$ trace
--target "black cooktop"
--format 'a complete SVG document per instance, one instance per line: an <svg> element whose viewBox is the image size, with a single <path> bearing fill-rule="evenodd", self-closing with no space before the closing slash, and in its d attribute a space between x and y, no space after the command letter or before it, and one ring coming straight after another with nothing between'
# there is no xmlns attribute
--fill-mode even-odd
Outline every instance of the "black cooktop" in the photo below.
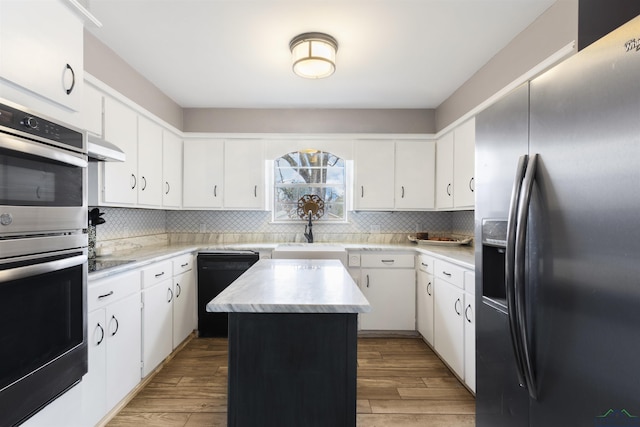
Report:
<svg viewBox="0 0 640 427"><path fill-rule="evenodd" d="M95 272L100 271L118 266L135 262L134 260L111 260L93 259L89 259L88 264L88 272Z"/></svg>

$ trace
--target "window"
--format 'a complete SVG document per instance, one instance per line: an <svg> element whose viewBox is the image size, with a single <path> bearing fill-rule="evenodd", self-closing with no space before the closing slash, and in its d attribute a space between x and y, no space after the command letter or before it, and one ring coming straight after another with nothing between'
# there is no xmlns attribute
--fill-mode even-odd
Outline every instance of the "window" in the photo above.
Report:
<svg viewBox="0 0 640 427"><path fill-rule="evenodd" d="M324 213L319 221L346 221L345 194L345 161L331 153L315 150L306 150L297 152L292 152L274 160L274 221L299 221L298 208L298 202L304 195L316 195L324 202Z"/></svg>

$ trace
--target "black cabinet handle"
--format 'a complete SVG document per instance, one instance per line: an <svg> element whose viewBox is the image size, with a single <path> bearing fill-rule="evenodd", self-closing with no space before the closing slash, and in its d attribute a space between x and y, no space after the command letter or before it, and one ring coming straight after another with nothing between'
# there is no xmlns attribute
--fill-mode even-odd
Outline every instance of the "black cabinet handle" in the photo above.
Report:
<svg viewBox="0 0 640 427"><path fill-rule="evenodd" d="M448 196L451 196L452 195L451 190L452 185L450 182L447 187L447 192Z"/></svg>
<svg viewBox="0 0 640 427"><path fill-rule="evenodd" d="M135 188L137 184L137 180L134 174L131 174L131 176L133 179L133 183L131 189L134 189Z"/></svg>
<svg viewBox="0 0 640 427"><path fill-rule="evenodd" d="M176 293L176 298L178 298L181 294L181 287L179 283L176 283L177 292Z"/></svg>
<svg viewBox="0 0 640 427"><path fill-rule="evenodd" d="M69 95L71 94L75 86L76 79L75 77L75 73L72 67L67 62L66 67L66 69L70 70L72 75L72 81L71 86L67 89L66 90L66 94Z"/></svg>
<svg viewBox="0 0 640 427"><path fill-rule="evenodd" d="M167 181L165 182L166 186L166 190L165 194L168 194L170 191L170 185Z"/></svg>
<svg viewBox="0 0 640 427"><path fill-rule="evenodd" d="M405 190L404 186L401 186L401 198L404 198L405 196Z"/></svg>
<svg viewBox="0 0 640 427"><path fill-rule="evenodd" d="M445 271L443 271L442 274L448 277L451 277L452 275L452 274Z"/></svg>
<svg viewBox="0 0 640 427"><path fill-rule="evenodd" d="M361 198L365 197L364 196L364 186L361 186Z"/></svg>
<svg viewBox="0 0 640 427"><path fill-rule="evenodd" d="M370 282L369 275L366 275L366 287L369 288Z"/></svg>
<svg viewBox="0 0 640 427"><path fill-rule="evenodd" d="M215 185L214 188L214 197L217 197L217 185Z"/></svg>
<svg viewBox="0 0 640 427"><path fill-rule="evenodd" d="M475 177L472 177L469 182L469 187L471 192L474 192L475 191L474 178Z"/></svg>
<svg viewBox="0 0 640 427"><path fill-rule="evenodd" d="M432 293L430 292L430 288L432 285L432 284L430 281L427 285L427 292L429 296L432 296Z"/></svg>
<svg viewBox="0 0 640 427"><path fill-rule="evenodd" d="M158 278L164 275L165 274L164 270L163 272L156 274L155 275L156 278Z"/></svg>
<svg viewBox="0 0 640 427"><path fill-rule="evenodd" d="M110 291L109 293L98 296L98 299L101 299L106 298L114 294L114 291Z"/></svg>
<svg viewBox="0 0 640 427"><path fill-rule="evenodd" d="M173 292L171 288L168 288L168 292L169 298L167 302L170 303L173 299Z"/></svg>
<svg viewBox="0 0 640 427"><path fill-rule="evenodd" d="M454 305L454 309L457 315L460 316L462 314L461 311L458 310L458 304L462 305L461 304L461 300L458 298L455 303Z"/></svg>
<svg viewBox="0 0 640 427"><path fill-rule="evenodd" d="M116 315L112 315L111 321L115 321L116 325L116 329L111 333L111 336L115 336L119 329L119 324L118 319L114 316Z"/></svg>
<svg viewBox="0 0 640 427"><path fill-rule="evenodd" d="M469 317L468 312L469 311L471 310L471 304L470 304L466 307L465 312L465 316L466 320L470 323L472 323L472 319Z"/></svg>
<svg viewBox="0 0 640 427"><path fill-rule="evenodd" d="M99 328L101 333L100 339L97 341L96 346L99 346L103 341L105 336L104 329L100 324L99 322L96 327L97 328Z"/></svg>
<svg viewBox="0 0 640 427"><path fill-rule="evenodd" d="M257 197L257 185L254 185L254 197Z"/></svg>
<svg viewBox="0 0 640 427"><path fill-rule="evenodd" d="M142 177L143 183L142 190L143 192L146 188L147 184L146 178L143 176Z"/></svg>

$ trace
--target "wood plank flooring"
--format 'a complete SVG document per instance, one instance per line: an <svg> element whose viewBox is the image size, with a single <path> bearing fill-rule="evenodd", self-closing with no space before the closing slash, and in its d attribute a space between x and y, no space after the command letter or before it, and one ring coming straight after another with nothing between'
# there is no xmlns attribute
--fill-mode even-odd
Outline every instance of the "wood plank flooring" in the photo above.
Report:
<svg viewBox="0 0 640 427"><path fill-rule="evenodd" d="M358 358L357 427L473 427L475 423L475 402L473 397L458 381L434 353L422 340L415 338L367 338L358 338ZM227 340L218 338L194 338L109 422L108 427L146 426L161 427L199 427L226 426L227 358Z"/></svg>

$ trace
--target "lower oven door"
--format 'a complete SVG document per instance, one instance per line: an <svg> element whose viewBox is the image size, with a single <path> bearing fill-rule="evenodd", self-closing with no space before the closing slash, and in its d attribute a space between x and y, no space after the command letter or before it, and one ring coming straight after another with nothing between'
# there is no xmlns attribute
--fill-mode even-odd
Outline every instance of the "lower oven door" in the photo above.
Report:
<svg viewBox="0 0 640 427"><path fill-rule="evenodd" d="M0 362L0 426L10 426L22 422L79 381L87 371L86 302L87 248L79 248L0 260Z"/></svg>

